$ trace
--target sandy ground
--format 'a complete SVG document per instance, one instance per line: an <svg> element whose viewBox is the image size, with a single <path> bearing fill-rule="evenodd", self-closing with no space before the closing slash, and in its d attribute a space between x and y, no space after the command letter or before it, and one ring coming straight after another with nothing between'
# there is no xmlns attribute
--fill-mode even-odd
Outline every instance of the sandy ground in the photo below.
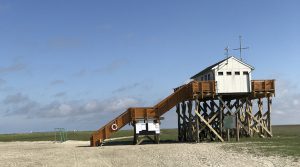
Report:
<svg viewBox="0 0 300 167"><path fill-rule="evenodd" d="M0 142L0 167L13 166L40 166L38 167L46 166L65 167L69 166L76 167L88 167L97 166L101 167L128 166L138 166L142 167L151 166L168 166L172 167L189 166L223 166L227 167L238 166L255 166L259 167L286 166L300 166L300 163L290 158L274 156L272 157L263 157L245 153L241 153L223 149L222 145L227 143L211 143L189 144L180 143L178 144L151 144L134 146L132 145L114 146L94 147L87 147L90 142L74 141L68 141L64 143L42 142Z"/></svg>

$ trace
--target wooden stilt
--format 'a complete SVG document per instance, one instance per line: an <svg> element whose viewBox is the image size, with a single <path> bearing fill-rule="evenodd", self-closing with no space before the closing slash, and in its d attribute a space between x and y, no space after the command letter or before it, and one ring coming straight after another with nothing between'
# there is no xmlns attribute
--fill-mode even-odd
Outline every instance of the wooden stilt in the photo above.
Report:
<svg viewBox="0 0 300 167"><path fill-rule="evenodd" d="M196 109L195 112L198 116L202 122L204 122L207 127L219 138L219 140L223 142L224 140L223 139L215 130L205 119Z"/></svg>
<svg viewBox="0 0 300 167"><path fill-rule="evenodd" d="M136 126L135 122L133 123L134 129L134 133L133 137L134 135L133 142L134 145L138 143L138 135L136 133Z"/></svg>
<svg viewBox="0 0 300 167"><path fill-rule="evenodd" d="M262 101L260 97L258 100L258 109L257 116L257 120L261 120L260 119L262 116ZM260 135L263 134L263 127L262 129L263 123L262 125L261 121L258 121L261 123L258 125L261 125L257 128L259 128L259 131Z"/></svg>
<svg viewBox="0 0 300 167"><path fill-rule="evenodd" d="M222 137L223 127L223 118L224 112L223 114L224 110L222 102L219 102L219 132L221 135Z"/></svg>
<svg viewBox="0 0 300 167"><path fill-rule="evenodd" d="M178 141L181 141L181 135L182 137L181 133L182 131L181 128L182 130L181 124L181 120L180 107L180 103L176 105L177 120L178 128Z"/></svg>
<svg viewBox="0 0 300 167"><path fill-rule="evenodd" d="M187 133L187 137L188 141L193 141L193 120L194 116L192 114L192 108L193 104L191 100L187 102L188 112L188 126L187 131L188 129Z"/></svg>
<svg viewBox="0 0 300 167"><path fill-rule="evenodd" d="M200 123L199 119L195 114L195 118L194 118L196 122L196 132L195 136L196 138L196 142L199 143L200 142L200 138L199 134L200 136L199 132L200 133L199 129ZM200 105L198 100L196 100L195 103L195 110L199 111L197 110L199 110L199 105Z"/></svg>
<svg viewBox="0 0 300 167"><path fill-rule="evenodd" d="M227 140L229 143L230 139L230 129L227 129Z"/></svg>
<svg viewBox="0 0 300 167"><path fill-rule="evenodd" d="M240 131L239 122L239 114L240 113L236 112L236 140L238 143L239 139L239 129Z"/></svg>
<svg viewBox="0 0 300 167"><path fill-rule="evenodd" d="M216 96L217 99L204 99L200 95L196 98L187 100L176 106L176 110L178 117L178 139L182 141L197 142L205 140L213 140L217 139L223 142L226 137L229 142L231 137L235 137L238 142L242 136L253 136L253 133L257 133L261 136L272 136L271 121L271 96L262 96L254 97L252 94L248 96L240 96L237 98L228 95ZM231 128L233 129L224 129L224 117L230 121L230 117L226 116L234 116L236 125ZM267 99L268 110L264 112L263 102L265 97L269 97ZM258 112L253 112L253 102L257 102L258 106ZM227 128L229 124L226 124Z"/></svg>
<svg viewBox="0 0 300 167"><path fill-rule="evenodd" d="M182 126L182 134L183 132L182 137L182 141L187 141L187 124L186 117L187 119L186 112L186 103L184 102L183 101L181 105L182 109L182 111L181 109L183 121Z"/></svg>
<svg viewBox="0 0 300 167"><path fill-rule="evenodd" d="M269 132L272 134L271 118L271 108L272 100L270 96L268 98L268 112L267 110L268 114L267 114L268 128ZM272 137L270 134L269 137Z"/></svg>

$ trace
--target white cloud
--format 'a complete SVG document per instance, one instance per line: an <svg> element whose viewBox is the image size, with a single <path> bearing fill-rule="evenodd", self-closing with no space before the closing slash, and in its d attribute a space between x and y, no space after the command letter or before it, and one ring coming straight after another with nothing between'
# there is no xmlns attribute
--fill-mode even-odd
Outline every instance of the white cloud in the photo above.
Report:
<svg viewBox="0 0 300 167"><path fill-rule="evenodd" d="M92 100L88 102L84 105L84 108L87 112L94 111L96 110L98 106L98 102L96 100Z"/></svg>
<svg viewBox="0 0 300 167"><path fill-rule="evenodd" d="M33 100L26 96L20 93L15 94L7 96L3 101L5 105L6 109L5 115L8 116L19 115L24 116L28 118L46 118L69 117L78 117L89 114L91 115L96 114L100 114L104 115L109 114L122 112L126 110L127 108L141 105L141 101L135 98L126 97L120 98L115 97L103 100L88 100L84 102L80 101L69 101L63 102L55 101L51 103L47 104L43 104Z"/></svg>
<svg viewBox="0 0 300 167"><path fill-rule="evenodd" d="M272 114L272 120L273 124L300 124L300 102L299 104L300 98L300 93L298 88L297 85L285 80L277 80L276 83L276 95L273 99Z"/></svg>
<svg viewBox="0 0 300 167"><path fill-rule="evenodd" d="M93 71L99 73L110 74L116 71L128 63L128 60L126 59L118 59L111 62L111 63L106 66L100 68Z"/></svg>
<svg viewBox="0 0 300 167"><path fill-rule="evenodd" d="M82 46L82 41L80 39L76 38L62 37L57 37L59 38L54 38L49 40L49 45L54 48L60 49L64 49L77 48Z"/></svg>
<svg viewBox="0 0 300 167"><path fill-rule="evenodd" d="M55 80L51 82L50 85L57 85L62 84L66 81L62 80Z"/></svg>
<svg viewBox="0 0 300 167"><path fill-rule="evenodd" d="M54 97L62 97L66 95L66 92L59 92L55 94L54 93Z"/></svg>
<svg viewBox="0 0 300 167"><path fill-rule="evenodd" d="M26 65L22 63L17 63L13 64L9 66L4 67L0 67L0 74L7 73L16 72L24 70L26 67Z"/></svg>
<svg viewBox="0 0 300 167"><path fill-rule="evenodd" d="M137 82L130 85L124 86L123 86L119 88L114 90L112 93L118 93L133 89L138 87L142 85L142 83L139 83Z"/></svg>
<svg viewBox="0 0 300 167"><path fill-rule="evenodd" d="M83 77L87 75L87 70L85 69L81 69L81 70L75 73L74 76L79 77Z"/></svg>
<svg viewBox="0 0 300 167"><path fill-rule="evenodd" d="M0 86L4 85L6 82L6 81L0 78Z"/></svg>
<svg viewBox="0 0 300 167"><path fill-rule="evenodd" d="M3 101L3 103L6 104L17 104L27 102L29 101L29 98L25 95L24 95L21 93L16 93L18 94L8 95Z"/></svg>

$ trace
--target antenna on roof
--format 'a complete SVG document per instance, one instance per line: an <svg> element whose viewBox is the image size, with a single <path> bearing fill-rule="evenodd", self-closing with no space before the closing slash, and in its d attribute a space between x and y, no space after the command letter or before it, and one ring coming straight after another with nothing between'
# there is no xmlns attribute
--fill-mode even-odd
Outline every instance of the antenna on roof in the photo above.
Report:
<svg viewBox="0 0 300 167"><path fill-rule="evenodd" d="M228 46L224 49L225 51L226 58L230 57L229 56L229 46Z"/></svg>
<svg viewBox="0 0 300 167"><path fill-rule="evenodd" d="M225 53L227 61L226 63L228 64L229 52L229 46L228 46L224 49L225 51Z"/></svg>
<svg viewBox="0 0 300 167"><path fill-rule="evenodd" d="M239 50L240 52L240 60L242 60L242 50L245 49L249 49L249 47L244 47L243 49L242 44L242 37L240 34L239 39L240 47L232 50Z"/></svg>

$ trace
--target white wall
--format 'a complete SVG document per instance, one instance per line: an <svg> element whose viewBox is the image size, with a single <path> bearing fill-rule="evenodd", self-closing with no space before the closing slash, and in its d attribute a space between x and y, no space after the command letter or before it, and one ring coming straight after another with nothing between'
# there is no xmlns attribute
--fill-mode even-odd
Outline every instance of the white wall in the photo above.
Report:
<svg viewBox="0 0 300 167"><path fill-rule="evenodd" d="M222 63L216 68L214 69L215 79L217 83L217 92L220 93L239 93L250 92L251 90L251 69L247 66L237 61L233 58L231 58L226 61ZM223 72L223 75L220 75L219 72ZM230 73L232 74L230 76L229 72ZM246 73L248 74L244 74L244 72ZM239 76L238 74L239 71Z"/></svg>

